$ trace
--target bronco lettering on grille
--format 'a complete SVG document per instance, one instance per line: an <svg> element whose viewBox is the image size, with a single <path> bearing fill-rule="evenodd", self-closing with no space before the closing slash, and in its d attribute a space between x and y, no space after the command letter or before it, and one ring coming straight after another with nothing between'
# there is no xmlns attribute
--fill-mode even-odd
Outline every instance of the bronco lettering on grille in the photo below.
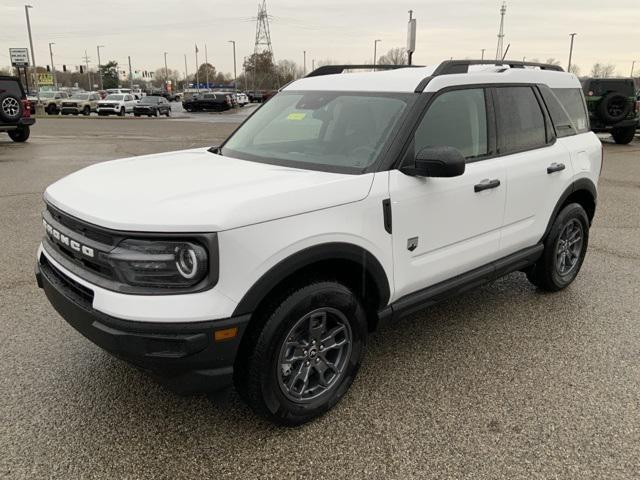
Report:
<svg viewBox="0 0 640 480"><path fill-rule="evenodd" d="M56 242L64 246L68 247L72 250L80 253L88 257L93 258L95 254L94 249L83 244L61 233L53 227L47 222L43 218L43 224L46 232L51 239Z"/></svg>

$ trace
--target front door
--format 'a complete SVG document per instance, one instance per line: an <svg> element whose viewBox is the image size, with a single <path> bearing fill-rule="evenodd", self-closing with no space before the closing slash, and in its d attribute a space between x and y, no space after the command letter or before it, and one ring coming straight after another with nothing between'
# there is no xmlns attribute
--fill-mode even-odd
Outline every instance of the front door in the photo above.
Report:
<svg viewBox="0 0 640 480"><path fill-rule="evenodd" d="M447 178L425 178L406 175L398 170L390 171L389 186L392 208L395 299L486 264L500 257L499 245L505 205L506 177L503 158L495 158L495 146L491 129L493 124L492 109L487 109L486 89L469 87L440 93L431 103L417 128L410 145L409 159L426 146L453 146L462 152L467 160L465 173L459 177Z"/></svg>

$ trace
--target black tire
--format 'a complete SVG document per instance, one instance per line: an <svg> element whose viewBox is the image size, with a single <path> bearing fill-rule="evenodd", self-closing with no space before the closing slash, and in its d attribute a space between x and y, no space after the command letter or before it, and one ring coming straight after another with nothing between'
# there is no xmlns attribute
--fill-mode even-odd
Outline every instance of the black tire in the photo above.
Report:
<svg viewBox="0 0 640 480"><path fill-rule="evenodd" d="M553 292L561 290L573 282L580 270L588 247L589 231L590 222L584 209L580 204L572 203L563 208L557 216L544 242L544 250L540 259L527 272L527 276L530 282L542 290ZM565 240L565 232L570 232L579 230L580 241L576 243L570 243L576 239L570 237ZM562 257L564 252L565 262L569 262L564 272ZM571 250L579 242L579 250ZM572 226L574 230L569 230Z"/></svg>
<svg viewBox="0 0 640 480"><path fill-rule="evenodd" d="M239 394L258 415L278 424L292 426L303 424L327 412L342 398L355 378L361 363L366 345L367 327L365 312L358 298L344 285L331 281L317 281L285 294L260 316L253 321L243 338L234 369L234 383ZM289 363L280 363L289 349L302 355ZM322 351L321 337L328 344L330 332L338 332L333 334L334 346ZM308 339L293 339L297 331L306 332ZM299 381L303 382L301 394L294 392ZM325 375L329 370L333 375L328 381ZM345 335L339 342L335 342L337 335ZM308 386L309 391L321 393L304 393ZM286 385L287 381L292 384L289 390ZM325 334L319 333L323 325ZM328 333L327 327L334 325ZM285 348L285 341L290 345Z"/></svg>
<svg viewBox="0 0 640 480"><path fill-rule="evenodd" d="M161 116L160 115L160 113L158 109L157 108L154 112L154 116L157 117Z"/></svg>
<svg viewBox="0 0 640 480"><path fill-rule="evenodd" d="M616 144L629 144L634 139L636 130L636 126L630 126L626 127L617 127L612 129L611 134Z"/></svg>
<svg viewBox="0 0 640 480"><path fill-rule="evenodd" d="M603 97L599 103L597 109L600 118L607 124L614 124L623 120L631 111L633 104L625 95L615 92L610 92Z"/></svg>
<svg viewBox="0 0 640 480"><path fill-rule="evenodd" d="M138 113L134 113L135 118L136 117L140 117L140 114Z"/></svg>
<svg viewBox="0 0 640 480"><path fill-rule="evenodd" d="M122 117L124 117L126 113L125 107L122 107L119 112L118 115Z"/></svg>
<svg viewBox="0 0 640 480"><path fill-rule="evenodd" d="M13 123L22 117L23 111L23 106L22 99L16 95L6 92L0 94L0 119L8 123Z"/></svg>
<svg viewBox="0 0 640 480"><path fill-rule="evenodd" d="M59 112L58 108L54 105L52 104L47 107L46 112L49 115L58 115L59 113Z"/></svg>
<svg viewBox="0 0 640 480"><path fill-rule="evenodd" d="M84 116L89 116L91 112L90 106L85 106L82 112Z"/></svg>
<svg viewBox="0 0 640 480"><path fill-rule="evenodd" d="M21 143L26 141L30 135L30 126L23 126L17 129L8 131L9 137L15 142Z"/></svg>
<svg viewBox="0 0 640 480"><path fill-rule="evenodd" d="M167 109L165 114L168 119L171 115L171 109L169 109L171 108Z"/></svg>

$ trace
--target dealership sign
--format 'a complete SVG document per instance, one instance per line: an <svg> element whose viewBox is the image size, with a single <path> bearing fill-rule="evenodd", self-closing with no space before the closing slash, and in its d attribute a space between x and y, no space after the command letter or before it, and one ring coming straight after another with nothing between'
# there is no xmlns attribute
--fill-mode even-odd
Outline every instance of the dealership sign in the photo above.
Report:
<svg viewBox="0 0 640 480"><path fill-rule="evenodd" d="M30 64L29 59L28 48L11 48L9 49L11 64L14 67L28 67Z"/></svg>
<svg viewBox="0 0 640 480"><path fill-rule="evenodd" d="M39 85L54 85L53 79L53 75L49 73L38 73L38 81Z"/></svg>

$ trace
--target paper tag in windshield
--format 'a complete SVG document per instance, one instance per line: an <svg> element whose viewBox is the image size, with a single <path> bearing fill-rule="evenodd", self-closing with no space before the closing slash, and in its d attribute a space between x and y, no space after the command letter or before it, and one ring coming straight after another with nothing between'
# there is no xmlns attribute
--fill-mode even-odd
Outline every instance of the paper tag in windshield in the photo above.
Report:
<svg viewBox="0 0 640 480"><path fill-rule="evenodd" d="M288 120L299 121L304 119L306 115L306 113L296 112L292 112L294 113L290 113L287 117Z"/></svg>

